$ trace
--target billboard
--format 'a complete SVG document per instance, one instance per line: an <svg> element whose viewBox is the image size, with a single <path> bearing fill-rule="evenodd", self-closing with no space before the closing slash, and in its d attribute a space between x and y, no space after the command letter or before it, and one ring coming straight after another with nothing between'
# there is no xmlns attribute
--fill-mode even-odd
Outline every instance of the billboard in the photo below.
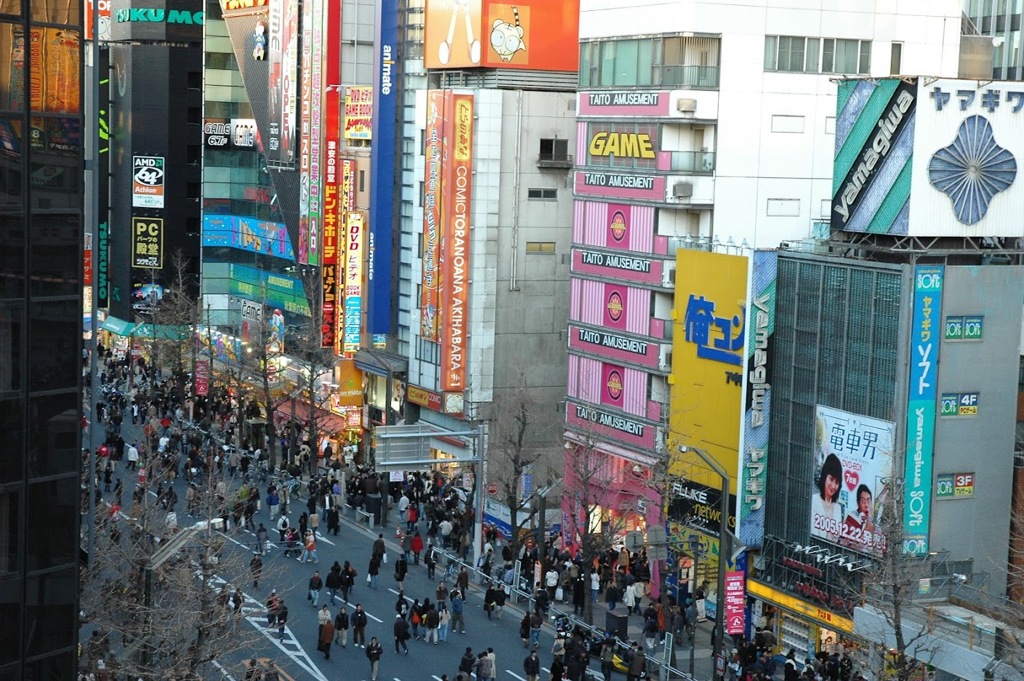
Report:
<svg viewBox="0 0 1024 681"><path fill-rule="evenodd" d="M344 324L343 351L347 353L359 351L361 336L362 296L362 283L364 248L365 214L361 211L353 210L346 213L346 251L344 259Z"/></svg>
<svg viewBox="0 0 1024 681"><path fill-rule="evenodd" d="M608 172L576 171L574 177L574 191L577 195L604 198L621 198L647 200L663 202L666 198L666 176L661 176L638 174L631 172Z"/></svg>
<svg viewBox="0 0 1024 681"><path fill-rule="evenodd" d="M751 253L749 278L750 284L747 336L743 377L743 395L738 492L738 538L750 548L762 548L765 523L765 494L767 477L772 371L772 337L774 332L777 264L776 251L758 250Z"/></svg>
<svg viewBox="0 0 1024 681"><path fill-rule="evenodd" d="M131 248L132 258L132 267L138 268L157 269L163 269L163 252L164 220L159 218L132 216L132 244Z"/></svg>
<svg viewBox="0 0 1024 681"><path fill-rule="evenodd" d="M344 138L351 140L372 140L373 87L363 86L351 86L345 88L344 113Z"/></svg>
<svg viewBox="0 0 1024 681"><path fill-rule="evenodd" d="M336 319L335 342L335 354L340 355L344 352L343 344L345 319L344 294L344 285L346 269L346 255L348 244L348 235L345 220L350 210L355 210L355 190L354 181L356 166L355 160L349 159L342 159L341 164L340 178L341 186L339 197L339 227L342 231L337 235L338 259L337 271L338 285L337 304L335 314Z"/></svg>
<svg viewBox="0 0 1024 681"><path fill-rule="evenodd" d="M919 265L914 268L914 292L911 335L909 389L907 412L906 437L904 520L904 553L923 557L929 552L929 532L936 409L939 342L944 265Z"/></svg>
<svg viewBox="0 0 1024 681"><path fill-rule="evenodd" d="M891 422L859 415L821 405L815 405L814 470L811 493L810 536L860 552L880 557L886 549L883 506L890 493L889 485L894 453L894 437L895 425Z"/></svg>
<svg viewBox="0 0 1024 681"><path fill-rule="evenodd" d="M442 243L441 276L442 288L441 387L444 392L458 392L465 389L470 273L470 243L472 222L473 154L474 132L473 128L474 106L473 96L460 94L453 97L452 132L452 151L447 172Z"/></svg>
<svg viewBox="0 0 1024 681"><path fill-rule="evenodd" d="M312 74L313 10L314 2L310 1L302 3L301 26L301 41L302 49L299 85L300 89L299 112L299 193L298 216L298 259L300 264L309 264L309 220L311 173L311 144L312 100L320 93L314 93Z"/></svg>
<svg viewBox="0 0 1024 681"><path fill-rule="evenodd" d="M849 80L840 82L838 91L831 226L848 231L920 236L1020 236L1014 227L1015 207L1024 201L1024 190L1017 177L1024 154L1024 87L1015 82L891 78L878 80Z"/></svg>
<svg viewBox="0 0 1024 681"><path fill-rule="evenodd" d="M132 206L139 208L164 208L165 182L165 158L158 156L133 156L132 169Z"/></svg>
<svg viewBox="0 0 1024 681"><path fill-rule="evenodd" d="M392 311L393 247L395 220L394 182L398 172L395 161L398 100L397 78L395 73L398 35L398 0L377 0L376 5L376 27L374 61L374 77L375 89L372 104L372 138L370 180L370 206L373 217L370 227L371 240L367 275L369 296L368 329L376 337L391 333Z"/></svg>
<svg viewBox="0 0 1024 681"><path fill-rule="evenodd" d="M428 0L426 4L424 46L424 66L429 69L485 67L559 71L578 71L578 49L565 49L566 45L578 45L579 1L551 2L544 0L522 0L516 3L494 2L487 0L461 0L457 2L442 0Z"/></svg>
<svg viewBox="0 0 1024 681"><path fill-rule="evenodd" d="M340 154L340 115L341 95L339 87L327 87L324 93L324 143L322 228L323 234L321 257L321 347L335 350L337 343L339 258L338 247L338 230L343 226L342 197L344 178ZM326 50L324 80L329 86L340 82L340 46L341 2L329 2L325 14Z"/></svg>
<svg viewBox="0 0 1024 681"><path fill-rule="evenodd" d="M616 91L582 92L578 94L578 116L625 116L646 118L651 117L668 117L671 112L671 91L645 91L623 90Z"/></svg>
<svg viewBox="0 0 1024 681"><path fill-rule="evenodd" d="M91 41L94 37L93 15L94 9L98 14L98 39L101 41L106 41L111 39L110 29L111 25L111 0L85 0L83 7L84 38Z"/></svg>
<svg viewBox="0 0 1024 681"><path fill-rule="evenodd" d="M205 214L203 220L202 247L229 247L272 256L294 262L295 257L285 224L240 216Z"/></svg>
<svg viewBox="0 0 1024 681"><path fill-rule="evenodd" d="M295 160L297 54L299 38L299 0L282 0L269 3L269 73L268 77L269 111L268 133L264 150L269 164L290 166Z"/></svg>
<svg viewBox="0 0 1024 681"><path fill-rule="evenodd" d="M309 129L309 173L308 206L307 263L315 266L320 264L322 217L322 178L321 153L323 86L323 48L324 38L323 29L325 0L311 0L313 7L312 23L311 76L311 99Z"/></svg>
<svg viewBox="0 0 1024 681"><path fill-rule="evenodd" d="M258 131L256 121L252 119L215 119L207 118L204 122L203 132L204 146L211 148L257 151L258 147Z"/></svg>
<svg viewBox="0 0 1024 681"><path fill-rule="evenodd" d="M674 323L678 325L673 334L673 373L675 377L670 393L671 409L670 425L680 444L703 449L723 467L733 482L738 478L738 456L741 406L743 402L742 377L746 360L747 289L748 257L682 249L677 254L675 299L677 306ZM705 467L695 468L692 480L712 487L721 486L720 479ZM685 460L692 460L700 463L694 454Z"/></svg>
<svg viewBox="0 0 1024 681"><path fill-rule="evenodd" d="M425 137L426 143L425 156L423 245L421 274L420 327L421 339L438 341L438 321L440 284L439 280L440 272L439 264L442 223L444 219L444 167L443 160L446 142L446 120L451 118L446 114L451 104L451 92L446 90L430 90L427 95L427 117Z"/></svg>

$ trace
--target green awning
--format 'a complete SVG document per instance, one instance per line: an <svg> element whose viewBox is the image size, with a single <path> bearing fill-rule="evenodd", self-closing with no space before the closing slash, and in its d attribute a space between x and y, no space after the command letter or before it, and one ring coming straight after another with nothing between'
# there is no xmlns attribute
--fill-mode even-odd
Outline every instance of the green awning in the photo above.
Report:
<svg viewBox="0 0 1024 681"><path fill-rule="evenodd" d="M154 325L146 323L142 323L135 326L132 332L133 336L139 338L145 338L161 340L180 341L189 339L193 329L188 325Z"/></svg>
<svg viewBox="0 0 1024 681"><path fill-rule="evenodd" d="M100 325L100 328L120 336L129 336L135 327L134 323L112 316L108 315Z"/></svg>

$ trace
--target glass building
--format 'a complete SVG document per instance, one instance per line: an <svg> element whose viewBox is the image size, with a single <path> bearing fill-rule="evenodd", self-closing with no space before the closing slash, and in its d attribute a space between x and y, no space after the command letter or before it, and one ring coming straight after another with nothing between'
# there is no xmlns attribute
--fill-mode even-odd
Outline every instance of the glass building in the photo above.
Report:
<svg viewBox="0 0 1024 681"><path fill-rule="evenodd" d="M80 482L83 222L81 82L82 56L80 3L39 3L26 0L0 0L0 175L0 452L0 648L0 679L73 679L76 667Z"/></svg>

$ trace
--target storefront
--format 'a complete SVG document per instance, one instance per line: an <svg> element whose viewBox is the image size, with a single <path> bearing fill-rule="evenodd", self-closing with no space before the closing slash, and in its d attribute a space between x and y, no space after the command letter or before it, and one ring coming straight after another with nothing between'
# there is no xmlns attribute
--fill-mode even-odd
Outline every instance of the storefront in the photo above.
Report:
<svg viewBox="0 0 1024 681"><path fill-rule="evenodd" d="M830 653L836 651L850 654L861 645L853 636L854 625L851 618L833 612L820 606L782 592L754 579L748 579L747 584L748 597L752 598L751 614L752 622L765 622L778 641L778 653L784 654L791 649L796 650L798 659L813 658L820 652Z"/></svg>

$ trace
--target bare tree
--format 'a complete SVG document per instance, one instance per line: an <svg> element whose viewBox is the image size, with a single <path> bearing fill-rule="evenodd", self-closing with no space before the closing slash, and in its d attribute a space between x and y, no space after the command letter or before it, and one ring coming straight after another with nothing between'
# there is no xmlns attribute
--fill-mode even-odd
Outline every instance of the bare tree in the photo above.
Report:
<svg viewBox="0 0 1024 681"><path fill-rule="evenodd" d="M141 484L125 510L104 503L96 512L97 545L82 584L81 607L85 620L99 633L88 647L89 665L95 670L102 663L127 679L206 679L219 655L229 655L217 662L228 668L236 662L231 651L250 649L258 643L262 634L248 624L241 609L246 583L251 583L250 556L233 548L215 528L226 511L226 502L213 490L196 492L197 498L187 502L189 513L203 519L193 527L177 528L177 518L184 515L185 508L164 508L163 499L154 499ZM167 483L172 469L157 469L158 476ZM265 570L259 577L270 579Z"/></svg>
<svg viewBox="0 0 1024 681"><path fill-rule="evenodd" d="M534 410L537 403L534 393L527 384L526 371L521 368L515 370L516 383L497 397L490 407L488 452L487 456L488 478L498 482L498 496L509 510L511 531L510 546L513 556L518 556L522 541L522 533L532 522L539 510L539 497L557 477L560 461L555 461L557 453L547 446L551 429L561 423L543 423ZM532 483L527 489L524 482L526 474L532 475Z"/></svg>

